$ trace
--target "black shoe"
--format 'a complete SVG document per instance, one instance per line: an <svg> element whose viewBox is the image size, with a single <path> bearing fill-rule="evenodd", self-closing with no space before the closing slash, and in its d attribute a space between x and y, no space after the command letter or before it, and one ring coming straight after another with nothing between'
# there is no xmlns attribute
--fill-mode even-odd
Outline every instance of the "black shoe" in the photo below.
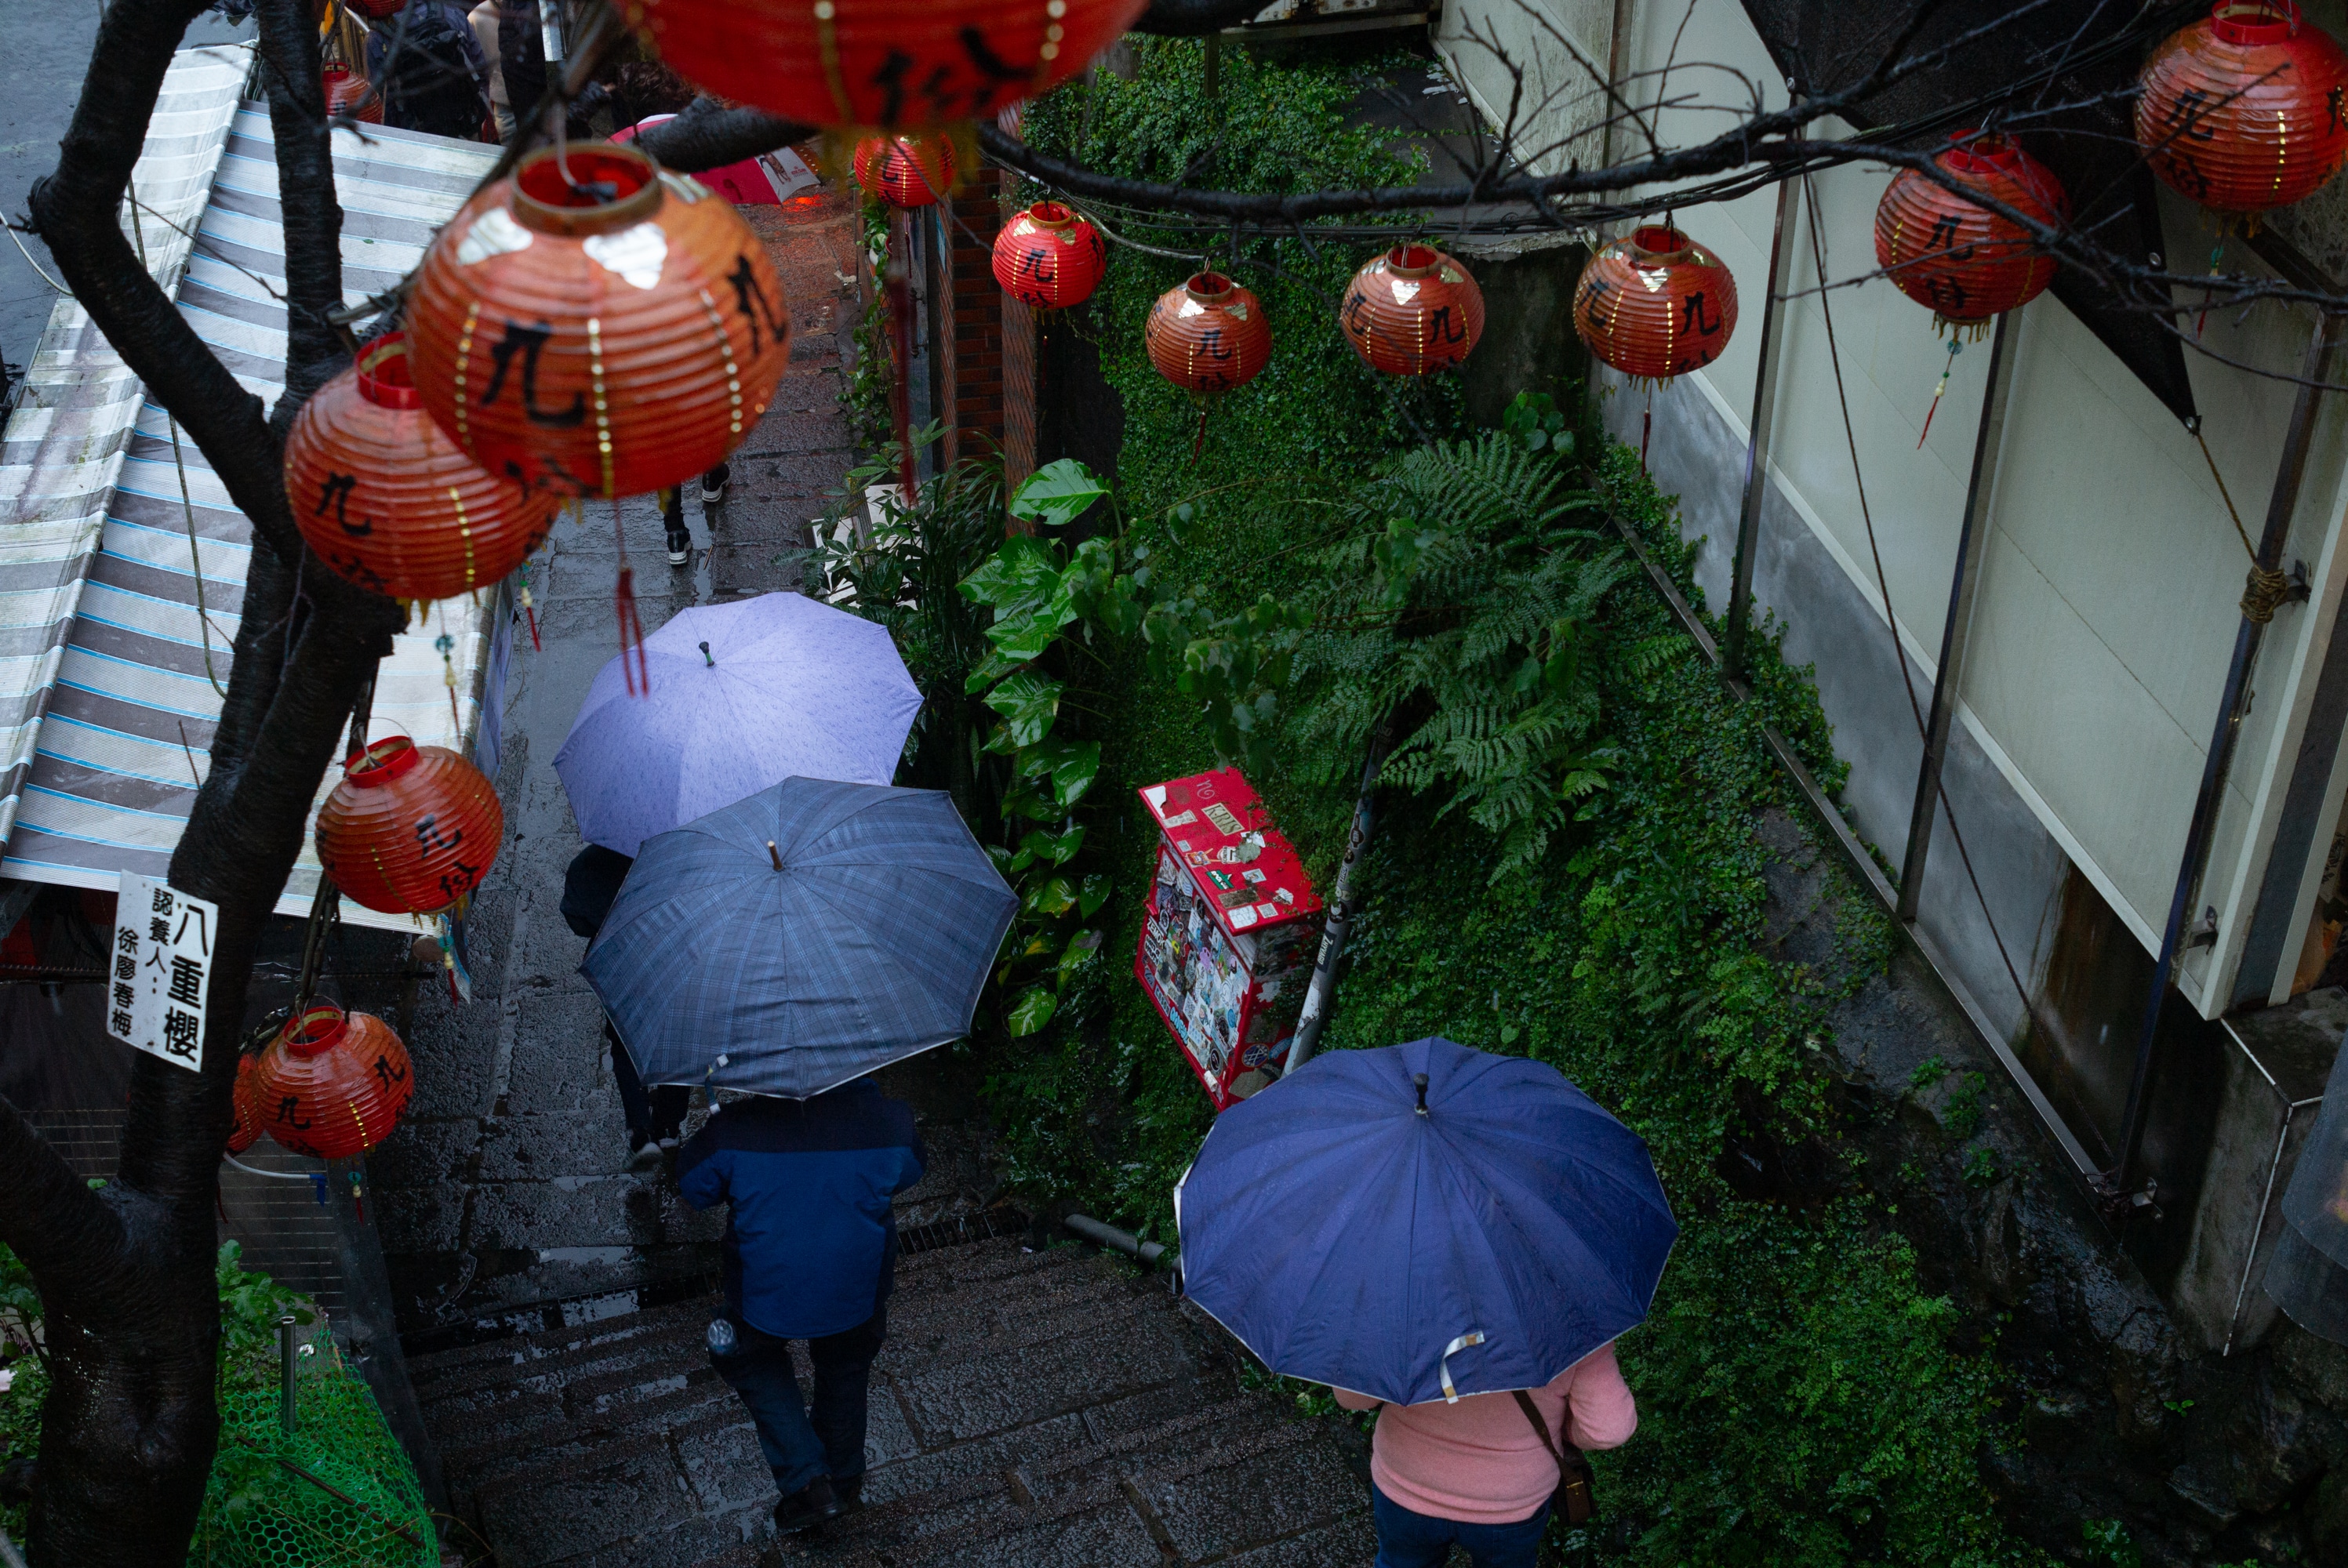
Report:
<svg viewBox="0 0 2348 1568"><path fill-rule="evenodd" d="M700 487L700 501L705 507L714 506L722 502L726 493L730 480L730 468L723 464L705 473L702 477Z"/></svg>
<svg viewBox="0 0 2348 1568"><path fill-rule="evenodd" d="M862 1508L861 1491L864 1479L863 1473L845 1478L832 1478L831 1484L841 1506L843 1513L857 1512Z"/></svg>
<svg viewBox="0 0 2348 1568"><path fill-rule="evenodd" d="M689 563L693 540L690 531L676 529L668 532L666 536L667 562L674 567L681 567Z"/></svg>
<svg viewBox="0 0 2348 1568"><path fill-rule="evenodd" d="M819 1477L800 1491L780 1500L775 1508L774 1522L778 1533L788 1534L798 1532L838 1518L846 1511L829 1478Z"/></svg>

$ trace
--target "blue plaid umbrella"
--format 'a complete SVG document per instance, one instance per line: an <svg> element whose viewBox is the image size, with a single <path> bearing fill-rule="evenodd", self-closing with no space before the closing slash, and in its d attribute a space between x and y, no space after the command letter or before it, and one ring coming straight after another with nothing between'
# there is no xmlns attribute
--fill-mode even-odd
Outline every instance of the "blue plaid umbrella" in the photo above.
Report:
<svg viewBox="0 0 2348 1568"><path fill-rule="evenodd" d="M967 1033L983 985L1016 908L1016 899L942 793L793 777L645 843L582 966L646 1083L708 1084L803 1099Z"/></svg>

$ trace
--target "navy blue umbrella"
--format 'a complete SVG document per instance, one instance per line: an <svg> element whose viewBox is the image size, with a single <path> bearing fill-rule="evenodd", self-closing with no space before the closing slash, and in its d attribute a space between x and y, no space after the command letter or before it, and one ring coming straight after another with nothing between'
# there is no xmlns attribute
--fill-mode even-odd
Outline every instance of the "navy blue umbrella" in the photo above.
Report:
<svg viewBox="0 0 2348 1568"><path fill-rule="evenodd" d="M1175 1194L1186 1291L1278 1373L1342 1387L1399 1404L1541 1386L1644 1318L1677 1229L1643 1142L1549 1066L1431 1038L1380 1050L1332 1052L1221 1114Z"/></svg>
<svg viewBox="0 0 2348 1568"><path fill-rule="evenodd" d="M1016 907L1016 899L942 793L794 777L644 843L582 966L646 1083L709 1084L796 1098L810 1097L889 1063L966 1035L983 987Z"/></svg>

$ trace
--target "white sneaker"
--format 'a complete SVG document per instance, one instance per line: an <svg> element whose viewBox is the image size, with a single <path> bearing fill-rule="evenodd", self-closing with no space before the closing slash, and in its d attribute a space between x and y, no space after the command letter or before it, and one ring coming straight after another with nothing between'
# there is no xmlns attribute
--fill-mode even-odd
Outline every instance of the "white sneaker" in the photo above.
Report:
<svg viewBox="0 0 2348 1568"><path fill-rule="evenodd" d="M700 500L705 507L716 505L723 501L730 484L730 471L713 486L706 472L701 478Z"/></svg>
<svg viewBox="0 0 2348 1568"><path fill-rule="evenodd" d="M663 1150L657 1142L648 1141L633 1149L624 1167L629 1173L644 1173L659 1168L663 1161Z"/></svg>
<svg viewBox="0 0 2348 1568"><path fill-rule="evenodd" d="M684 567L690 561L692 543L691 535L686 531L676 531L667 534L666 560L673 567Z"/></svg>

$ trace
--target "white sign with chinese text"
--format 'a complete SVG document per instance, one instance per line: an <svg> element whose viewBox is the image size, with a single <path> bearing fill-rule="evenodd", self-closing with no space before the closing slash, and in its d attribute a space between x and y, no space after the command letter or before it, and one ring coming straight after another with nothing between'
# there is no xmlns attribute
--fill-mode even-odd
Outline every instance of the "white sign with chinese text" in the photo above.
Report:
<svg viewBox="0 0 2348 1568"><path fill-rule="evenodd" d="M121 874L112 951L107 1033L128 1045L192 1071L201 1071L204 1016L218 922L218 904L178 891L160 881L129 873Z"/></svg>

